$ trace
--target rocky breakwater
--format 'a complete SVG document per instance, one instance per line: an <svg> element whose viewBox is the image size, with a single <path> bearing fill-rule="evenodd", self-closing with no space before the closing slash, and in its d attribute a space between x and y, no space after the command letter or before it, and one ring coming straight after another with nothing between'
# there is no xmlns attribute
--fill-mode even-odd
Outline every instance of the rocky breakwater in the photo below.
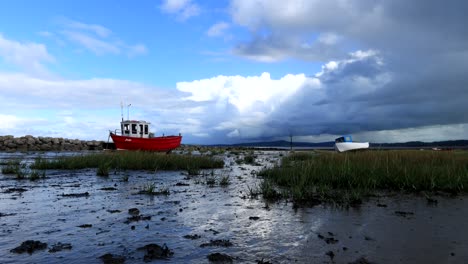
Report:
<svg viewBox="0 0 468 264"><path fill-rule="evenodd" d="M47 137L35 137L28 135L21 137L16 137L9 135L5 136L0 136L0 151L68 151L91 150L102 150L104 146L104 142L94 140L90 141L86 141L77 139L70 139Z"/></svg>

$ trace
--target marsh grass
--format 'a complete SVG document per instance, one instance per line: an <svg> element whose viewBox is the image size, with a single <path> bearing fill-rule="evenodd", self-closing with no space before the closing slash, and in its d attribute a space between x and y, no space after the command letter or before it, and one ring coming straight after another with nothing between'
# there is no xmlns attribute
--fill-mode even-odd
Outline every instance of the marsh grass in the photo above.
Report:
<svg viewBox="0 0 468 264"><path fill-rule="evenodd" d="M184 170L188 168L195 169L223 168L224 164L222 160L204 156L183 155L173 154L169 155L162 153L135 151L118 151L116 152L107 152L75 156L60 157L52 160L51 159L37 158L30 168L37 169L62 169L69 170L89 168L98 168L101 166L109 165L109 169L126 170Z"/></svg>
<svg viewBox="0 0 468 264"><path fill-rule="evenodd" d="M211 187L213 187L216 183L216 177L212 175L210 177L209 175L206 179L206 184Z"/></svg>
<svg viewBox="0 0 468 264"><path fill-rule="evenodd" d="M96 171L97 176L107 177L109 176L110 164L111 163L102 163L104 164L99 164L98 168L97 169L97 173Z"/></svg>
<svg viewBox="0 0 468 264"><path fill-rule="evenodd" d="M321 152L317 154L305 152L298 152L282 158L281 165L260 172L258 176L263 176L265 186L261 188L264 196L275 196L270 185L274 185L283 189L287 195L295 201L307 201L313 199L317 199L342 203L358 203L362 197L377 191L434 192L438 191L452 193L466 192L468 187L468 157L467 152L456 152L405 150L396 151L371 151L344 153Z"/></svg>
<svg viewBox="0 0 468 264"><path fill-rule="evenodd" d="M19 174L22 169L26 168L26 165L19 159L14 159L6 161L1 161L2 169L1 168L2 174L8 175L9 174Z"/></svg>
<svg viewBox="0 0 468 264"><path fill-rule="evenodd" d="M158 191L155 183L146 183L148 184L144 185L138 193L138 194L157 195L169 195L170 193L169 189L167 187L165 188L160 188Z"/></svg>
<svg viewBox="0 0 468 264"><path fill-rule="evenodd" d="M224 187L228 186L231 182L230 181L229 176L225 175L226 176L223 176L220 178L219 185L223 187Z"/></svg>
<svg viewBox="0 0 468 264"><path fill-rule="evenodd" d="M29 177L28 175L29 180L33 181L43 178L45 178L45 171L32 170L31 172L30 170Z"/></svg>

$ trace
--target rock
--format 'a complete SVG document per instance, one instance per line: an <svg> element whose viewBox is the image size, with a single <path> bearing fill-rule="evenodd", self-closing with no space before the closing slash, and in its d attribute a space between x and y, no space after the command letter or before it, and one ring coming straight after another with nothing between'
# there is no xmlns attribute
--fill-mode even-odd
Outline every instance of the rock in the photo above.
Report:
<svg viewBox="0 0 468 264"><path fill-rule="evenodd" d="M23 242L21 242L23 243L19 246L9 251L11 252L20 254L26 252L30 254L37 250L42 250L47 248L47 243L45 243L38 241L32 240L28 240Z"/></svg>

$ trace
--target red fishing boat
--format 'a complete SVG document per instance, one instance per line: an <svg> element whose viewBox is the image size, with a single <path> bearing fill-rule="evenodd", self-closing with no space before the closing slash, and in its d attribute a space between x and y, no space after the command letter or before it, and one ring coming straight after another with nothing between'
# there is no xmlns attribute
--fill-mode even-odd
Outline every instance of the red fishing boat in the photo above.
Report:
<svg viewBox="0 0 468 264"><path fill-rule="evenodd" d="M174 135L166 136L154 137L153 133L150 133L149 128L150 123L145 121L127 120L122 120L121 125L121 129L116 129L113 133L111 130L110 135L117 149L128 150L136 150L153 151L168 152L180 146L182 138L180 134L178 136Z"/></svg>

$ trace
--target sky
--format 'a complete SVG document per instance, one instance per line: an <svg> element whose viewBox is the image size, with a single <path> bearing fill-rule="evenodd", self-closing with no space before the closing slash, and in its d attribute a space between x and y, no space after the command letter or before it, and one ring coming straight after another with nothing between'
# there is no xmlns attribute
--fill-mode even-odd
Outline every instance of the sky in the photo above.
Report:
<svg viewBox="0 0 468 264"><path fill-rule="evenodd" d="M319 142L330 141L343 134L352 134L358 141L383 142L430 141L468 139L468 37L467 0L403 0L210 0L114 1L10 0L2 3L0 10L0 135L58 137L88 140L107 140L109 132L119 128L121 117L152 122L151 130L157 135L182 134L184 144L225 144L286 139L292 134L295 141Z"/></svg>

